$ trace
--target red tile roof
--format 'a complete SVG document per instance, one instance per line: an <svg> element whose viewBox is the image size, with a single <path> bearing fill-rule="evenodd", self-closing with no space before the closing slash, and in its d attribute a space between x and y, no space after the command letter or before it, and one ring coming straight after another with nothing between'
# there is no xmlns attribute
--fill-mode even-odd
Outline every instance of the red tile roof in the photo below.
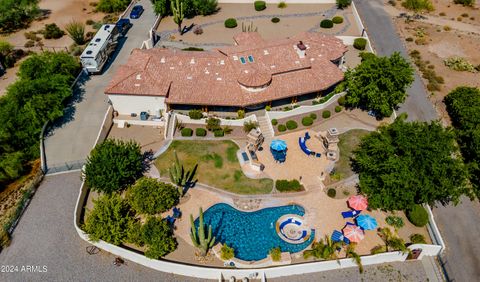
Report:
<svg viewBox="0 0 480 282"><path fill-rule="evenodd" d="M344 79L343 73L332 61L340 59L347 50L340 40L332 36L315 33L303 33L289 39L270 41L264 41L257 32L239 34L234 38L238 45L202 52L155 48L146 50L134 49L126 65L121 66L105 91L106 94L165 96L167 103L180 104L230 106L246 106L324 90ZM298 46L300 40L306 48L304 52Z"/></svg>

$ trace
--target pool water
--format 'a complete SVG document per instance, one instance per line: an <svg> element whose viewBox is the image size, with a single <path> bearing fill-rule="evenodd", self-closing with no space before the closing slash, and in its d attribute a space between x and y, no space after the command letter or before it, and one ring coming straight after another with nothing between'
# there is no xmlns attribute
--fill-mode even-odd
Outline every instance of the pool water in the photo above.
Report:
<svg viewBox="0 0 480 282"><path fill-rule="evenodd" d="M235 252L235 257L247 261L260 260L266 258L270 250L276 247L280 247L283 252L287 252L294 253L299 252L308 247L312 242L315 236L313 229L309 239L303 243L299 244L291 244L286 242L279 237L275 229L276 222L282 215L289 214L295 214L303 216L305 212L302 206L295 205L283 206L263 209L255 212L243 212L236 209L227 204L221 203L211 207L204 212L204 221L207 226L211 225L213 234L216 238L217 242L225 243L234 248ZM198 227L198 217L195 222Z"/></svg>

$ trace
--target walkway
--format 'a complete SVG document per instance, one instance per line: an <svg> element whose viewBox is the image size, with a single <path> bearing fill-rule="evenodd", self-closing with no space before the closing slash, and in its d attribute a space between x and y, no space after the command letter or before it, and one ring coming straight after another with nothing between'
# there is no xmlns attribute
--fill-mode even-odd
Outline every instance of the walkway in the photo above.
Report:
<svg viewBox="0 0 480 282"><path fill-rule="evenodd" d="M104 90L110 81L119 65L124 64L127 60L132 49L140 47L143 41L147 39L148 31L155 21L155 16L151 8L146 8L140 19L132 20L133 26L126 35L126 39L119 43L118 50L112 58L110 65L106 65L104 73L100 75L89 76L76 90L74 94L75 98L72 106L67 109L67 113L61 124L51 132L45 143L46 155L47 164L49 168L58 168L66 170L65 166L70 165L74 163L81 167L81 165L87 157L95 142L106 111L108 107L108 97L104 94ZM142 0L138 2L145 7L151 7L150 0Z"/></svg>

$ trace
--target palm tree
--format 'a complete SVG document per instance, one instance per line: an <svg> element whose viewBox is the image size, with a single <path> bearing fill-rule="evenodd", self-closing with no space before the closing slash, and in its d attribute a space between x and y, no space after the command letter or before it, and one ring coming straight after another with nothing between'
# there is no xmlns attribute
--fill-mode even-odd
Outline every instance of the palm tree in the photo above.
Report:
<svg viewBox="0 0 480 282"><path fill-rule="evenodd" d="M361 258L359 254L355 252L356 243L352 243L348 245L347 244L346 253L346 257L348 257L352 258L354 262L358 265L360 274L361 273L363 273L363 266L361 262Z"/></svg>
<svg viewBox="0 0 480 282"><path fill-rule="evenodd" d="M398 237L394 234L392 232L390 228L386 227L384 228L379 228L379 235L385 243L386 251L388 252L391 250L398 250L404 252L402 253L409 252L409 250L405 245L405 244L404 240Z"/></svg>
<svg viewBox="0 0 480 282"><path fill-rule="evenodd" d="M339 242L333 242L326 234L325 239L320 239L320 241L318 242L313 242L310 250L305 250L303 253L304 258L307 259L311 257L313 257L316 259L323 259L328 260L333 259L337 259L337 257L336 250L341 247L341 243Z"/></svg>

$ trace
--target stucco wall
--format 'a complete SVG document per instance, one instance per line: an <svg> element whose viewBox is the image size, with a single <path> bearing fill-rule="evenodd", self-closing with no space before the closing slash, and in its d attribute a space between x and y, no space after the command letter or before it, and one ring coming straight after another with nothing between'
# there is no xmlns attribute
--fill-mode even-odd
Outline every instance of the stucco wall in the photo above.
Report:
<svg viewBox="0 0 480 282"><path fill-rule="evenodd" d="M164 113L166 108L165 101L165 97L144 96L128 95L108 95L111 102L115 111L122 115L130 115L131 113L135 113L139 114L143 111L147 112L151 115L155 115L157 110L162 110Z"/></svg>

